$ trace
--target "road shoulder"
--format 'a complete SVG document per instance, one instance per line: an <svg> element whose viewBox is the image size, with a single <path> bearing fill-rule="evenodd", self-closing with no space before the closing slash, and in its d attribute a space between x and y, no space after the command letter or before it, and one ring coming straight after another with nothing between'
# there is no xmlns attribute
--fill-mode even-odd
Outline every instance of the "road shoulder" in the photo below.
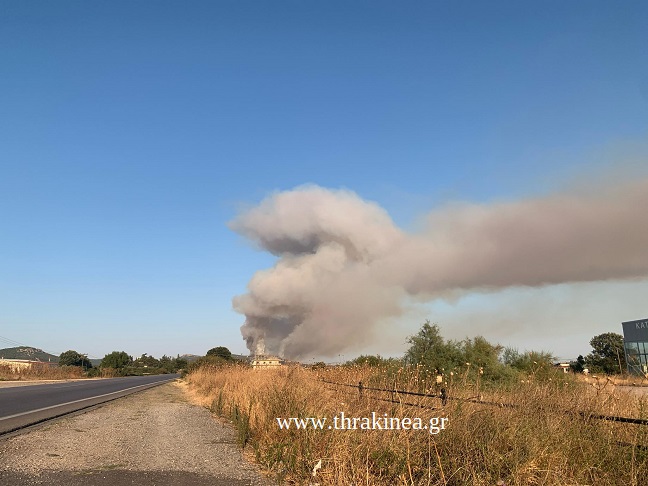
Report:
<svg viewBox="0 0 648 486"><path fill-rule="evenodd" d="M257 467L244 459L236 445L232 428L213 419L207 409L188 403L182 390L176 384L166 384L110 403L84 414L58 420L26 433L0 441L0 484L47 484L54 485L109 484L113 486L137 484L209 485L264 486L273 483L260 475Z"/></svg>

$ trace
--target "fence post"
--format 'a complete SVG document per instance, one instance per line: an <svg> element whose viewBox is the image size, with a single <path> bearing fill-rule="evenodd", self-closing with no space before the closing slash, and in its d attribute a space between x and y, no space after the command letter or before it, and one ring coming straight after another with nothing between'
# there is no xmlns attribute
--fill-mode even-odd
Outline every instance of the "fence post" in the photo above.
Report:
<svg viewBox="0 0 648 486"><path fill-rule="evenodd" d="M447 393L445 388L441 388L440 395L443 407L444 406L445 406L447 402Z"/></svg>
<svg viewBox="0 0 648 486"><path fill-rule="evenodd" d="M362 381L360 381L358 386L359 394L359 398L362 399L363 397L363 385Z"/></svg>

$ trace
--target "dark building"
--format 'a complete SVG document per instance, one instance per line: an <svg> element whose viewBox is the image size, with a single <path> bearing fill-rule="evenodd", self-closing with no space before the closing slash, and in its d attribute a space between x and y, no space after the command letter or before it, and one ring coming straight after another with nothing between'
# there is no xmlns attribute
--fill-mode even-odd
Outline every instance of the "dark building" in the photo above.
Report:
<svg viewBox="0 0 648 486"><path fill-rule="evenodd" d="M633 321L623 322L624 346L628 373L644 375L648 374L648 318Z"/></svg>

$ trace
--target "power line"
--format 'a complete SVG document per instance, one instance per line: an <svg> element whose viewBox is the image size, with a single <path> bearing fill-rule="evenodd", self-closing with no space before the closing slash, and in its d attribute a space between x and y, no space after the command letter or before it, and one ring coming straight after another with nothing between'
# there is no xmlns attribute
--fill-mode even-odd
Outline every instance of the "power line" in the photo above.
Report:
<svg viewBox="0 0 648 486"><path fill-rule="evenodd" d="M7 347L30 347L28 345L3 336L0 336L0 344Z"/></svg>
<svg viewBox="0 0 648 486"><path fill-rule="evenodd" d="M1 336L0 337L0 342L2 342L5 344L10 344L16 346L26 346L23 344L8 338Z"/></svg>
<svg viewBox="0 0 648 486"><path fill-rule="evenodd" d="M0 336L0 343L3 343L3 345L7 345L13 347L27 347L31 348L33 346L29 346L25 344L3 336ZM52 352L42 349L41 350L48 354L50 354L54 356L58 356L61 354Z"/></svg>
<svg viewBox="0 0 648 486"><path fill-rule="evenodd" d="M0 344L5 345L12 347L33 347L14 340L0 335ZM53 352L40 348L43 351L54 356L60 356L61 353ZM98 357L86 355L88 357L94 359L99 359Z"/></svg>

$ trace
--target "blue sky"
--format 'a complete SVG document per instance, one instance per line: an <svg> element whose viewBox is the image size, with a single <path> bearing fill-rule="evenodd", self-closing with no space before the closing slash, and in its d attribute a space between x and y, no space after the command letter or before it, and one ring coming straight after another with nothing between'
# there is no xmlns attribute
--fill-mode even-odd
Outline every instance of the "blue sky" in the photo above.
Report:
<svg viewBox="0 0 648 486"><path fill-rule="evenodd" d="M648 121L648 6L643 2L260 2L252 1L30 2L0 2L0 316L0 336L58 353L71 348L97 357L122 348L131 354L200 353L220 344L242 353L246 351L239 330L244 318L231 310L231 297L244 292L253 272L271 266L274 258L255 249L226 226L242 207L253 205L271 193L310 183L329 188L347 188L385 208L400 227L412 228L421 214L451 200L483 202L517 199L548 192L574 180L612 170L622 157L624 171L643 169ZM556 354L588 353L589 329L569 337L570 347L555 345ZM469 312L438 301L430 306L441 326ZM394 332L396 341L415 331L418 323L408 322ZM510 343L532 349L537 338L522 334ZM596 330L620 330L617 321L598 323ZM398 354L404 346L376 348L384 354ZM498 297L477 295L472 299L487 302Z"/></svg>

